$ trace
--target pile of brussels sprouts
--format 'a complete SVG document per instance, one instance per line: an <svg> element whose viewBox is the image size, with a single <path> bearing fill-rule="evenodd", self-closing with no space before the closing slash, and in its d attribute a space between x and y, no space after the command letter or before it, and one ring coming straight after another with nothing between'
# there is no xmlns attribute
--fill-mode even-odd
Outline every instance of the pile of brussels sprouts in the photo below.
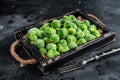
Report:
<svg viewBox="0 0 120 80"><path fill-rule="evenodd" d="M29 29L27 33L28 34L28 38L31 43L37 47L40 53L46 56L50 59L54 59L55 58L61 54L62 54L87 42L100 36L101 36L101 35L96 26L92 24L91 24L89 20L82 20L84 21L77 20L77 18L73 15L69 15L67 16L63 16L63 18L54 20L53 21L48 23L44 23L40 28L36 28L36 27Z"/></svg>

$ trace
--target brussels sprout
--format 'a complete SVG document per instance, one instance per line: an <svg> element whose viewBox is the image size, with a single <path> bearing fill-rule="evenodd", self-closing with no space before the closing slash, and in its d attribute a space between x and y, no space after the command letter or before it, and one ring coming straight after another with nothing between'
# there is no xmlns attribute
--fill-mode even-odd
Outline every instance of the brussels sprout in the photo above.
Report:
<svg viewBox="0 0 120 80"><path fill-rule="evenodd" d="M46 22L48 23L44 23L40 28L40 30L45 30L43 29L50 26L50 23Z"/></svg>
<svg viewBox="0 0 120 80"><path fill-rule="evenodd" d="M89 41L96 38L95 36L91 34L87 34L85 38L88 42Z"/></svg>
<svg viewBox="0 0 120 80"><path fill-rule="evenodd" d="M77 31L75 35L77 39L85 37L85 36L84 32L80 31L78 31L78 33Z"/></svg>
<svg viewBox="0 0 120 80"><path fill-rule="evenodd" d="M38 39L37 35L33 34L29 34L28 37L28 38L30 41L34 41Z"/></svg>
<svg viewBox="0 0 120 80"><path fill-rule="evenodd" d="M66 38L68 34L68 32L65 28L61 28L58 32L58 35L62 38Z"/></svg>
<svg viewBox="0 0 120 80"><path fill-rule="evenodd" d="M44 36L44 32L41 30L39 30L37 34L38 38L41 38L41 40Z"/></svg>
<svg viewBox="0 0 120 80"><path fill-rule="evenodd" d="M89 20L85 20L81 22L87 26L91 25L90 24L90 21Z"/></svg>
<svg viewBox="0 0 120 80"><path fill-rule="evenodd" d="M77 42L78 45L81 45L87 42L86 39L82 38L80 38Z"/></svg>
<svg viewBox="0 0 120 80"><path fill-rule="evenodd" d="M79 27L80 27L82 23L78 20L75 20L74 23Z"/></svg>
<svg viewBox="0 0 120 80"><path fill-rule="evenodd" d="M52 43L48 43L50 44L47 44L46 48L47 50L52 49L57 49L57 48L56 44Z"/></svg>
<svg viewBox="0 0 120 80"><path fill-rule="evenodd" d="M59 30L59 29L61 26L61 22L58 20L53 20L51 24L52 28L57 29L55 30Z"/></svg>
<svg viewBox="0 0 120 80"><path fill-rule="evenodd" d="M73 42L70 42L68 45L69 48L72 49L77 47L78 46L77 43Z"/></svg>
<svg viewBox="0 0 120 80"><path fill-rule="evenodd" d="M75 21L76 19L77 18L73 15L69 15L68 17L72 20L70 21Z"/></svg>
<svg viewBox="0 0 120 80"><path fill-rule="evenodd" d="M65 28L70 28L71 26L71 22L67 20L65 20L63 26Z"/></svg>
<svg viewBox="0 0 120 80"><path fill-rule="evenodd" d="M61 18L65 21L69 21L72 22L72 21L71 17L67 16L63 16L63 18Z"/></svg>
<svg viewBox="0 0 120 80"><path fill-rule="evenodd" d="M37 48L41 48L45 47L45 43L44 40L40 39L39 39L35 41L34 44Z"/></svg>
<svg viewBox="0 0 120 80"><path fill-rule="evenodd" d="M76 24L74 23L72 23L70 24L72 28L77 29L78 28Z"/></svg>
<svg viewBox="0 0 120 80"><path fill-rule="evenodd" d="M95 31L90 32L97 37L101 36L100 32L97 30L93 30Z"/></svg>
<svg viewBox="0 0 120 80"><path fill-rule="evenodd" d="M41 54L47 54L47 50L44 48L40 48L39 50Z"/></svg>
<svg viewBox="0 0 120 80"><path fill-rule="evenodd" d="M51 59L53 59L57 56L61 54L56 50L54 49L50 49L49 51L48 49L47 57Z"/></svg>
<svg viewBox="0 0 120 80"><path fill-rule="evenodd" d="M77 41L76 37L72 35L68 35L67 37L67 41L68 43L72 42L76 42Z"/></svg>
<svg viewBox="0 0 120 80"><path fill-rule="evenodd" d="M76 32L81 31L82 31L79 27L78 29L77 27Z"/></svg>
<svg viewBox="0 0 120 80"><path fill-rule="evenodd" d="M89 29L91 32L97 29L98 28L94 25L90 25L89 28Z"/></svg>
<svg viewBox="0 0 120 80"><path fill-rule="evenodd" d="M85 24L81 24L79 28L82 30L87 30L88 28Z"/></svg>
<svg viewBox="0 0 120 80"><path fill-rule="evenodd" d="M68 46L66 45L60 45L58 49L58 51L62 53L66 52L70 50Z"/></svg>
<svg viewBox="0 0 120 80"><path fill-rule="evenodd" d="M90 34L90 31L88 30L83 30L83 32L85 35Z"/></svg>
<svg viewBox="0 0 120 80"><path fill-rule="evenodd" d="M44 31L46 36L48 36L52 34L55 34L56 32L56 30L52 28L49 27L45 27L43 31Z"/></svg>
<svg viewBox="0 0 120 80"><path fill-rule="evenodd" d="M76 32L77 31L73 28L69 28L68 31L69 34L74 35Z"/></svg>
<svg viewBox="0 0 120 80"><path fill-rule="evenodd" d="M50 37L50 42L55 43L59 42L60 38L57 34L52 34Z"/></svg>
<svg viewBox="0 0 120 80"><path fill-rule="evenodd" d="M64 39L63 39L59 41L59 44L63 45L67 45L67 41Z"/></svg>
<svg viewBox="0 0 120 80"><path fill-rule="evenodd" d="M47 37L45 37L42 39L46 42L44 43L49 43L50 41L51 40Z"/></svg>
<svg viewBox="0 0 120 80"><path fill-rule="evenodd" d="M29 35L33 34L37 34L39 31L39 29L35 27L36 28L32 28L28 30L27 34Z"/></svg>

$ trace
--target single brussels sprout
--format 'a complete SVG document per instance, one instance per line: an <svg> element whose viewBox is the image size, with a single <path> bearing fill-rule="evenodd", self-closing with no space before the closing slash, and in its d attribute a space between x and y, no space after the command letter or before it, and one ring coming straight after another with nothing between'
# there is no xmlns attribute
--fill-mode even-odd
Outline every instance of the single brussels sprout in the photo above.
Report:
<svg viewBox="0 0 120 80"><path fill-rule="evenodd" d="M76 32L77 31L73 28L68 28L68 33L72 35L74 35Z"/></svg>
<svg viewBox="0 0 120 80"><path fill-rule="evenodd" d="M76 19L77 18L73 15L69 15L68 17L72 20L70 21L75 21Z"/></svg>
<svg viewBox="0 0 120 80"><path fill-rule="evenodd" d="M89 28L89 29L91 32L97 29L98 28L94 25L90 25Z"/></svg>
<svg viewBox="0 0 120 80"><path fill-rule="evenodd" d="M45 27L43 31L44 31L46 36L48 36L52 34L55 34L56 32L56 30L52 28L49 27Z"/></svg>
<svg viewBox="0 0 120 80"><path fill-rule="evenodd" d="M70 25L72 28L77 29L78 28L76 24L75 23L71 23Z"/></svg>
<svg viewBox="0 0 120 80"><path fill-rule="evenodd" d="M62 53L66 52L70 50L68 46L66 45L61 45L58 47L58 51L61 53Z"/></svg>
<svg viewBox="0 0 120 80"><path fill-rule="evenodd" d="M50 43L50 39L48 37L44 37L43 40L44 40L46 44Z"/></svg>
<svg viewBox="0 0 120 80"><path fill-rule="evenodd" d="M90 32L97 37L101 36L100 32L97 30L93 30L95 31Z"/></svg>
<svg viewBox="0 0 120 80"><path fill-rule="evenodd" d="M29 35L33 34L37 34L39 31L39 29L35 27L36 28L32 28L28 30L27 34Z"/></svg>
<svg viewBox="0 0 120 80"><path fill-rule="evenodd" d="M50 26L50 23L46 22L48 23L44 23L40 28L40 30L45 30L43 29Z"/></svg>
<svg viewBox="0 0 120 80"><path fill-rule="evenodd" d="M88 42L89 41L96 38L93 34L87 34L85 38Z"/></svg>
<svg viewBox="0 0 120 80"><path fill-rule="evenodd" d="M67 41L65 39L61 39L59 42L59 44L63 45L67 45Z"/></svg>
<svg viewBox="0 0 120 80"><path fill-rule="evenodd" d="M80 38L77 42L78 45L81 45L87 42L86 39L82 38Z"/></svg>
<svg viewBox="0 0 120 80"><path fill-rule="evenodd" d="M52 49L57 49L57 48L56 44L52 43L48 43L50 44L47 44L46 48L47 50Z"/></svg>
<svg viewBox="0 0 120 80"><path fill-rule="evenodd" d="M44 36L44 32L41 30L39 30L37 34L38 38L41 38L41 40Z"/></svg>
<svg viewBox="0 0 120 80"><path fill-rule="evenodd" d="M53 20L51 24L52 28L57 29L55 30L59 30L59 29L61 26L61 22L58 20Z"/></svg>
<svg viewBox="0 0 120 80"><path fill-rule="evenodd" d="M87 30L83 30L83 32L85 35L90 34L90 31L86 29Z"/></svg>
<svg viewBox="0 0 120 80"><path fill-rule="evenodd" d="M89 20L85 20L81 22L87 26L91 25L90 24L90 21Z"/></svg>
<svg viewBox="0 0 120 80"><path fill-rule="evenodd" d="M76 42L77 41L76 37L72 35L68 35L67 37L67 41L68 43L72 42Z"/></svg>
<svg viewBox="0 0 120 80"><path fill-rule="evenodd" d="M53 43L58 43L60 39L60 37L56 34L52 34L50 37L50 41Z"/></svg>
<svg viewBox="0 0 120 80"><path fill-rule="evenodd" d="M78 29L77 27L76 32L81 31L82 31L79 27Z"/></svg>
<svg viewBox="0 0 120 80"><path fill-rule="evenodd" d="M53 59L57 56L61 54L56 50L54 49L50 49L49 51L48 49L47 57L51 59Z"/></svg>
<svg viewBox="0 0 120 80"><path fill-rule="evenodd" d="M30 41L34 41L38 39L37 35L35 34L30 34L29 33L28 38Z"/></svg>
<svg viewBox="0 0 120 80"><path fill-rule="evenodd" d="M78 31L78 33L77 31L75 35L77 39L82 38L86 37L85 36L84 32L80 31Z"/></svg>
<svg viewBox="0 0 120 80"><path fill-rule="evenodd" d="M60 38L66 38L68 34L68 33L67 29L63 28L62 28L58 31L58 36L59 34Z"/></svg>
<svg viewBox="0 0 120 80"><path fill-rule="evenodd" d="M41 48L45 47L45 43L44 40L41 39L37 39L34 43L34 44L37 48Z"/></svg>
<svg viewBox="0 0 120 80"><path fill-rule="evenodd" d="M73 22L72 21L71 17L67 16L63 16L62 20L67 21Z"/></svg>
<svg viewBox="0 0 120 80"><path fill-rule="evenodd" d="M80 27L82 23L78 20L75 20L74 23L79 27Z"/></svg>
<svg viewBox="0 0 120 80"><path fill-rule="evenodd" d="M40 48L39 51L41 54L47 54L47 50L44 48Z"/></svg>
<svg viewBox="0 0 120 80"><path fill-rule="evenodd" d="M88 28L85 24L81 24L79 28L82 30L87 30Z"/></svg>
<svg viewBox="0 0 120 80"><path fill-rule="evenodd" d="M76 42L70 42L68 45L69 48L72 49L77 47L78 46Z"/></svg>
<svg viewBox="0 0 120 80"><path fill-rule="evenodd" d="M63 26L65 28L70 28L71 26L71 22L67 20L65 20Z"/></svg>

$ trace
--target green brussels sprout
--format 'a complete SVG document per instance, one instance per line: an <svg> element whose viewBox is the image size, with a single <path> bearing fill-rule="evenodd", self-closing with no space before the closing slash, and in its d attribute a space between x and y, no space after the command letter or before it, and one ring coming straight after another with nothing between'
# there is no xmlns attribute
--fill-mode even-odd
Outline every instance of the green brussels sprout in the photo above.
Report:
<svg viewBox="0 0 120 80"><path fill-rule="evenodd" d="M70 28L71 26L71 22L67 20L65 20L63 26L65 28Z"/></svg>
<svg viewBox="0 0 120 80"><path fill-rule="evenodd" d="M67 37L67 41L68 43L72 42L76 42L77 41L76 37L72 35L68 35Z"/></svg>
<svg viewBox="0 0 120 80"><path fill-rule="evenodd" d="M70 25L72 28L77 29L78 28L76 24L75 23L71 23Z"/></svg>
<svg viewBox="0 0 120 80"><path fill-rule="evenodd" d="M47 54L47 50L44 48L40 48L39 51L41 54Z"/></svg>
<svg viewBox="0 0 120 80"><path fill-rule="evenodd" d="M73 42L70 42L68 45L69 48L72 49L77 47L78 46L77 43Z"/></svg>
<svg viewBox="0 0 120 80"><path fill-rule="evenodd" d="M30 41L34 41L38 39L37 35L33 34L29 34L28 37L28 38Z"/></svg>
<svg viewBox="0 0 120 80"><path fill-rule="evenodd" d="M76 32L77 31L73 28L68 28L68 33L72 35L74 35Z"/></svg>
<svg viewBox="0 0 120 80"><path fill-rule="evenodd" d="M87 30L83 30L83 32L85 35L90 34L90 31L86 29Z"/></svg>
<svg viewBox="0 0 120 80"><path fill-rule="evenodd" d="M62 53L66 52L70 50L68 46L66 45L61 45L58 47L58 51L61 53Z"/></svg>
<svg viewBox="0 0 120 80"><path fill-rule="evenodd" d="M90 25L89 28L89 29L91 32L97 29L98 28L94 25Z"/></svg>
<svg viewBox="0 0 120 80"><path fill-rule="evenodd" d="M61 22L58 20L53 20L51 24L52 28L57 29L55 30L59 30L59 29L61 26Z"/></svg>
<svg viewBox="0 0 120 80"><path fill-rule="evenodd" d="M75 20L74 23L79 27L80 27L82 23L78 20Z"/></svg>
<svg viewBox="0 0 120 80"><path fill-rule="evenodd" d="M50 44L47 44L46 48L47 50L52 49L57 49L57 48L56 44L52 43L48 43Z"/></svg>
<svg viewBox="0 0 120 80"><path fill-rule="evenodd" d="M86 37L85 36L84 32L80 31L78 31L78 33L77 31L75 35L77 39L82 38Z"/></svg>
<svg viewBox="0 0 120 80"><path fill-rule="evenodd" d="M56 50L54 49L50 49L49 51L48 49L47 57L51 59L53 59L57 56L61 54Z"/></svg>
<svg viewBox="0 0 120 80"><path fill-rule="evenodd" d="M32 28L28 30L27 34L29 35L33 34L37 34L39 31L39 29L35 27L36 28Z"/></svg>
<svg viewBox="0 0 120 80"><path fill-rule="evenodd" d="M78 29L77 27L76 32L81 31L82 31L79 27Z"/></svg>
<svg viewBox="0 0 120 80"><path fill-rule="evenodd" d="M37 34L38 38L41 38L41 40L44 36L44 32L41 30L39 30Z"/></svg>
<svg viewBox="0 0 120 80"><path fill-rule="evenodd" d="M56 34L52 34L50 37L50 41L53 43L58 43L60 39L60 37Z"/></svg>
<svg viewBox="0 0 120 80"><path fill-rule="evenodd" d="M72 20L70 21L75 21L76 19L77 18L73 15L69 15L68 17Z"/></svg>
<svg viewBox="0 0 120 80"><path fill-rule="evenodd" d="M87 30L88 28L85 24L81 24L79 28L82 30Z"/></svg>
<svg viewBox="0 0 120 80"><path fill-rule="evenodd" d="M81 22L87 26L91 25L90 24L90 21L89 20L85 20Z"/></svg>
<svg viewBox="0 0 120 80"><path fill-rule="evenodd" d="M45 43L44 40L41 39L37 39L34 43L34 44L37 48L41 48L45 47Z"/></svg>
<svg viewBox="0 0 120 80"><path fill-rule="evenodd" d="M81 45L87 42L86 39L82 38L80 38L77 42L78 45Z"/></svg>
<svg viewBox="0 0 120 80"><path fill-rule="evenodd" d="M47 45L47 43L50 43L50 39L48 37L44 37L43 39Z"/></svg>
<svg viewBox="0 0 120 80"><path fill-rule="evenodd" d="M44 31L46 36L48 36L52 34L55 34L56 32L56 30L52 28L49 27L45 27L43 31Z"/></svg>
<svg viewBox="0 0 120 80"><path fill-rule="evenodd" d="M46 22L48 23L44 23L40 28L40 30L45 30L43 29L50 26L50 23Z"/></svg>
<svg viewBox="0 0 120 80"><path fill-rule="evenodd" d="M97 37L101 36L100 32L97 30L93 30L95 31L90 32Z"/></svg>
<svg viewBox="0 0 120 80"><path fill-rule="evenodd" d="M68 21L72 22L72 21L71 17L67 16L63 16L62 20L63 18L63 21Z"/></svg>
<svg viewBox="0 0 120 80"><path fill-rule="evenodd" d="M62 38L66 38L68 34L68 33L67 29L63 28L62 28L58 31L58 35Z"/></svg>
<svg viewBox="0 0 120 80"><path fill-rule="evenodd" d="M65 39L61 39L59 42L59 44L63 45L67 45L67 41Z"/></svg>
<svg viewBox="0 0 120 80"><path fill-rule="evenodd" d="M96 38L93 34L87 34L85 38L88 42L89 41Z"/></svg>

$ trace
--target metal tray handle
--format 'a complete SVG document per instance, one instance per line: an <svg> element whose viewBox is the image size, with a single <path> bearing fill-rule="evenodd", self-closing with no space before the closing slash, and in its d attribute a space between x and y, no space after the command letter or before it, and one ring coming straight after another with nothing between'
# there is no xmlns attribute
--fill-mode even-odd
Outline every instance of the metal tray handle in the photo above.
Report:
<svg viewBox="0 0 120 80"><path fill-rule="evenodd" d="M18 55L15 51L16 46L20 43L20 40L16 40L16 41L12 43L10 48L10 52L14 59L16 59L19 63L20 61L20 67L23 67L29 64L36 64L37 63L36 59L31 59L25 60Z"/></svg>

